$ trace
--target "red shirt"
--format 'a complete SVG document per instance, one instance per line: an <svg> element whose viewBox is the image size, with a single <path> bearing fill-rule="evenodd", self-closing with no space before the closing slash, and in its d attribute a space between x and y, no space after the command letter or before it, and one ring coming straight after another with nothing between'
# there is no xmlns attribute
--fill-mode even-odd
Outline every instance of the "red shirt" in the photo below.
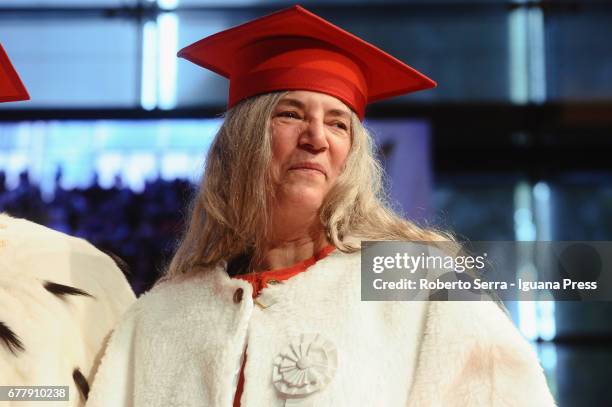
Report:
<svg viewBox="0 0 612 407"><path fill-rule="evenodd" d="M248 281L253 286L253 298L257 297L262 289L266 287L271 280L278 282L286 280L299 273L304 271L319 260L325 257L336 248L332 245L328 245L312 257L307 259L292 266L286 268L246 274L234 276L234 278L239 278ZM240 399L243 391L244 383L244 368L246 361L246 348L245 352L233 404L234 407L240 407Z"/></svg>

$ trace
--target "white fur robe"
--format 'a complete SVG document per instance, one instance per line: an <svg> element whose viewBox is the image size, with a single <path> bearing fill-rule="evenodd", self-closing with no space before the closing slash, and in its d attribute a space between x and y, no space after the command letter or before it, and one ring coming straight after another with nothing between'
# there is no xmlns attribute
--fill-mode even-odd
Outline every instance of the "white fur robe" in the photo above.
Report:
<svg viewBox="0 0 612 407"><path fill-rule="evenodd" d="M258 299L267 309L252 302L250 284L240 279L231 279L222 267L160 285L144 295L128 311L112 337L96 376L87 407L231 406L244 347L248 343L244 390L241 400L241 407L317 406L333 407L521 406L547 407L554 404L535 354L497 305L491 302L361 302L360 297L360 253L348 255L335 251L305 271L280 284L265 288ZM337 351L337 369L329 384L321 390L301 399L285 401L272 384L273 361L292 338L303 333L319 333L332 342ZM235 294L238 288L243 288L243 298L236 303Z"/></svg>
<svg viewBox="0 0 612 407"><path fill-rule="evenodd" d="M123 274L112 259L84 240L66 235L28 221L0 213L0 386L69 386L69 402L31 401L0 402L0 406L83 406L88 388L93 379L106 340L121 316L136 299Z"/></svg>

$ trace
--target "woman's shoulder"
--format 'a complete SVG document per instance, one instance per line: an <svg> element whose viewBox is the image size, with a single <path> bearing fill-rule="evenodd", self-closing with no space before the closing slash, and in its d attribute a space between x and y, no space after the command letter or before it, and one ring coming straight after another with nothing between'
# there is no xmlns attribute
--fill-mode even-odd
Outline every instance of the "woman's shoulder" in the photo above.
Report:
<svg viewBox="0 0 612 407"><path fill-rule="evenodd" d="M126 313L126 317L142 319L146 318L163 319L170 317L176 318L177 314L187 311L194 307L201 307L206 304L214 301L215 292L219 289L222 269L218 267L199 270L187 274L161 280L149 290L139 296L137 300Z"/></svg>

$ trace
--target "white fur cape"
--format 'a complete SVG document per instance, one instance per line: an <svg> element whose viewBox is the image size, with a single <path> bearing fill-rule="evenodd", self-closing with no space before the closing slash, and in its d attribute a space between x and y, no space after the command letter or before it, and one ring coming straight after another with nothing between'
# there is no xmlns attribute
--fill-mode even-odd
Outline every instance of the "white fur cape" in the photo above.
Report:
<svg viewBox="0 0 612 407"><path fill-rule="evenodd" d="M95 379L87 407L156 406L202 406L231 407L244 346L248 344L242 407L317 406L351 407L504 406L554 406L544 376L533 351L496 304L491 302L366 302L360 301L360 253L349 255L335 251L305 271L280 284L265 288L258 299L267 309L253 303L251 286L243 280L230 278L222 266L160 285L144 295L130 308L112 336ZM337 353L337 370L326 387L301 399L286 399L273 385L274 360L291 340L305 333L320 334L332 343ZM236 290L242 288L243 298L236 303Z"/></svg>
<svg viewBox="0 0 612 407"><path fill-rule="evenodd" d="M0 214L0 386L69 386L69 401L30 401L0 402L0 406L84 406L88 388L98 364L104 344L120 317L135 300L135 296L123 274L112 259L84 240L66 235L28 221Z"/></svg>

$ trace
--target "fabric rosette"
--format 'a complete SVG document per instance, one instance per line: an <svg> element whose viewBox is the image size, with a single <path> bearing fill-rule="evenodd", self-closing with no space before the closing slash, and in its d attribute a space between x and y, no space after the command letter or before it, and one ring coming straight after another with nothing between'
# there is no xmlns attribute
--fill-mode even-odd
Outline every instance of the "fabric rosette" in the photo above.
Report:
<svg viewBox="0 0 612 407"><path fill-rule="evenodd" d="M277 390L287 398L301 398L321 390L332 380L337 368L337 350L334 344L319 334L301 334L290 342L277 356L274 361L273 375L272 379Z"/></svg>

